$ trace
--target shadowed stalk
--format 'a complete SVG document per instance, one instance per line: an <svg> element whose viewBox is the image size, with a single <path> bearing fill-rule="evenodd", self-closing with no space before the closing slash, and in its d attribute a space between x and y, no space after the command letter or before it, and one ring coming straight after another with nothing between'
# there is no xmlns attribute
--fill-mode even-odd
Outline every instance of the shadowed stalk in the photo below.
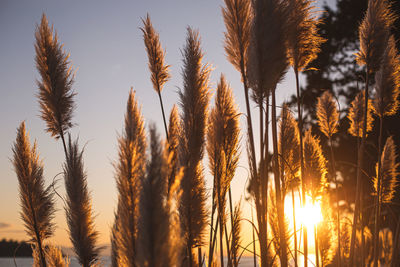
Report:
<svg viewBox="0 0 400 267"><path fill-rule="evenodd" d="M74 98L75 94L72 89L73 79L72 68L69 59L69 55L62 50L62 45L58 40L58 36L56 32L53 35L53 27L49 27L46 16L43 13L40 26L37 26L35 34L36 42L35 47L36 55L35 59L36 63L36 67L42 79L36 82L39 88L38 96L41 112L41 117L46 123L47 127L46 131L50 133L53 138L57 139L61 137L63 144L65 155L67 155L67 149L65 141L64 134L73 126L72 119L74 107Z"/></svg>
<svg viewBox="0 0 400 267"><path fill-rule="evenodd" d="M363 161L365 147L367 127L367 117L369 92L368 88L370 75L376 72L380 68L383 56L390 33L390 29L394 22L395 17L391 10L389 1L385 0L369 0L367 11L363 20L359 27L360 50L357 54L357 60L360 65L365 65L366 68L364 109L364 118L361 145L359 151L357 174L356 193L355 207L350 250L350 264L354 264L354 253L356 233L356 228L358 219L361 178L361 172ZM374 266L377 266L377 260L374 261Z"/></svg>
<svg viewBox="0 0 400 267"><path fill-rule="evenodd" d="M91 204L91 200L87 186L87 177L84 170L83 159L83 150L79 152L78 141L72 142L70 136L68 141L66 162L63 167L66 192L67 194L65 211L66 211L67 222L69 230L69 237L76 255L80 264L84 267L89 267L98 262L99 253L100 249L95 245L99 234L94 228L94 224Z"/></svg>
<svg viewBox="0 0 400 267"><path fill-rule="evenodd" d="M231 233L231 253L234 267L238 267L239 263L238 260L239 252L241 241L241 227L240 223L242 218L241 206L241 202L240 202L235 205L235 209L234 209L232 226Z"/></svg>
<svg viewBox="0 0 400 267"><path fill-rule="evenodd" d="M143 37L149 61L148 65L151 73L151 80L153 84L153 88L158 94L161 107L164 125L167 140L169 139L167 125L165 116L163 103L161 93L163 86L170 78L169 69L170 66L165 64L164 60L165 54L161 46L158 33L154 29L150 19L150 17L147 13L146 19L141 19L144 25L141 29L143 33Z"/></svg>
<svg viewBox="0 0 400 267"><path fill-rule="evenodd" d="M180 164L183 168L183 175L181 184L182 192L180 211L185 242L189 259L189 266L193 266L195 261L192 250L196 247L200 248L204 243L205 229L207 225L206 194L204 184L204 180L203 167L200 161L203 159L208 108L210 95L209 82L210 69L208 65L202 65L203 54L200 47L200 40L198 32L188 28L187 35L186 44L182 52L183 56L183 67L182 71L183 79L183 88L179 93L182 112L182 133L180 139ZM201 258L200 252L198 257Z"/></svg>
<svg viewBox="0 0 400 267"><path fill-rule="evenodd" d="M54 201L52 189L49 185L46 189L44 185L43 168L43 164L38 156L36 142L31 149L28 135L25 128L25 123L22 122L17 131L17 136L12 148L13 154L12 162L18 178L20 199L22 211L19 213L24 223L25 229L28 236L38 250L40 262L40 266L44 267L48 266L46 260L46 254L44 244L44 240L52 236L54 232L54 225L51 221L54 217L55 210L54 205Z"/></svg>
<svg viewBox="0 0 400 267"><path fill-rule="evenodd" d="M118 231L116 231L116 241L118 249L118 257L122 265L131 267L136 266L137 256L137 249L136 245L137 235L138 203L142 180L145 178L146 156L146 140L144 126L144 122L137 102L133 90L131 89L127 103L127 108L125 116L125 125L124 130L118 141L119 146L118 161L114 164L118 193L118 205L115 217L115 221Z"/></svg>
<svg viewBox="0 0 400 267"><path fill-rule="evenodd" d="M339 187L336 174L335 158L334 157L332 141L332 137L338 130L339 115L337 105L329 91L325 91L322 96L318 98L317 109L317 114L318 124L321 131L328 138L331 158L331 167L332 175L334 179L336 190L337 222L337 237L340 241L340 217L339 194ZM338 249L337 253L338 257L338 266L341 266L341 259L342 255L340 242L338 242Z"/></svg>

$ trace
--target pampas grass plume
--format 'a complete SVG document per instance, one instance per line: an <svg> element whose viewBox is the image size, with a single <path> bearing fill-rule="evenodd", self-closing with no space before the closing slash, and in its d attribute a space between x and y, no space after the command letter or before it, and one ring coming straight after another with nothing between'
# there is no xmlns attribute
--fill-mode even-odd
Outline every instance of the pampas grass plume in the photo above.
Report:
<svg viewBox="0 0 400 267"><path fill-rule="evenodd" d="M54 232L54 225L52 221L55 211L54 194L50 186L45 188L44 184L43 169L43 165L39 158L37 151L36 142L31 149L28 133L27 135L24 121L22 122L17 131L17 136L12 148L13 154L12 162L18 178L19 186L20 204L22 209L20 215L24 223L26 232L30 239L37 247L41 264L42 267L46 266L44 240L52 236Z"/></svg>
<svg viewBox="0 0 400 267"><path fill-rule="evenodd" d="M381 165L382 163L381 172L381 179L380 192L377 192L377 188L378 180L377 178L378 174L378 163L376 167L377 176L373 178L373 182L375 193L379 193L382 203L390 203L394 196L397 185L398 184L397 179L400 173L399 170L400 163L396 162L397 158L396 147L394 142L393 137L389 137L386 141L381 157Z"/></svg>
<svg viewBox="0 0 400 267"><path fill-rule="evenodd" d="M78 259L82 266L87 267L91 266L99 260L100 247L95 247L99 234L94 228L94 221L90 195L87 186L87 177L84 170L83 159L83 150L79 152L78 141L71 142L71 137L69 136L67 151L66 163L64 165L64 174L65 186L67 195L65 211L66 211L67 222L69 229L69 236Z"/></svg>
<svg viewBox="0 0 400 267"><path fill-rule="evenodd" d="M317 105L317 109L316 113L319 127L322 133L329 138L338 131L339 115L337 105L333 98L331 93L329 91L325 91L318 99Z"/></svg>
<svg viewBox="0 0 400 267"><path fill-rule="evenodd" d="M365 108L364 102L365 95L365 91L361 91L351 103L349 110L348 117L350 121L350 126L348 130L348 132L352 135L356 137L362 137L363 133L364 112ZM367 126L366 131L367 133L371 131L372 129L373 122L373 118L371 113L372 111L372 107L371 102L369 99L368 101L367 122Z"/></svg>
<svg viewBox="0 0 400 267"><path fill-rule="evenodd" d="M374 111L379 117L395 115L399 107L400 81L400 57L397 50L395 40L393 36L391 36L388 41L387 46L384 53L381 66L379 70L375 75L376 83L375 87L376 93L375 97L372 103L374 108Z"/></svg>
<svg viewBox="0 0 400 267"><path fill-rule="evenodd" d="M70 65L69 56L62 49L62 44L59 43L57 33L53 33L53 28L49 26L46 16L43 13L40 26L37 27L35 35L36 41L35 47L36 55L36 67L42 79L37 82L39 89L38 97L41 110L41 118L47 123L47 132L57 139L63 136L66 131L73 126L72 119L74 107L74 98L75 94L72 89L73 79L72 69Z"/></svg>

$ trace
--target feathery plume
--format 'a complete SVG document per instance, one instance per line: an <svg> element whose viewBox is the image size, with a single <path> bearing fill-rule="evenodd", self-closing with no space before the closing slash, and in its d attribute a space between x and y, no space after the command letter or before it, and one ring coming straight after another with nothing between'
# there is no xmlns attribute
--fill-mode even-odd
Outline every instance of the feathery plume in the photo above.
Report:
<svg viewBox="0 0 400 267"><path fill-rule="evenodd" d="M169 68L170 66L165 64L164 59L165 55L165 51L163 51L159 38L159 35L154 29L150 19L150 17L147 13L146 19L142 19L144 26L140 28L143 33L143 37L149 61L148 63L149 69L151 73L151 82L152 80L154 90L159 94L162 90L164 84L170 79Z"/></svg>
<svg viewBox="0 0 400 267"><path fill-rule="evenodd" d="M393 259L393 236L392 232L389 228L385 228L379 231L379 246L381 249L379 257L379 262L384 266L390 266Z"/></svg>
<svg viewBox="0 0 400 267"><path fill-rule="evenodd" d="M317 233L319 253L321 262L321 266L328 266L332 261L337 250L337 235L335 232L335 225L333 217L334 217L333 210L331 209L328 196L321 197L321 210L323 221L317 225Z"/></svg>
<svg viewBox="0 0 400 267"><path fill-rule="evenodd" d="M374 112L380 117L386 116L395 115L399 107L400 81L400 57L397 50L395 40L391 35L388 41L387 46L383 55L381 67L375 76L376 83L375 87L376 93L375 97L372 103L374 108Z"/></svg>
<svg viewBox="0 0 400 267"><path fill-rule="evenodd" d="M137 234L138 202L142 179L145 177L146 157L146 140L143 119L137 102L135 98L135 94L131 88L127 104L127 109L125 117L125 129L118 141L119 145L119 160L115 165L118 194L118 206L115 218L118 229L116 239L119 259L124 266L136 266L137 252L136 244Z"/></svg>
<svg viewBox="0 0 400 267"><path fill-rule="evenodd" d="M314 10L316 8L310 5L315 1L309 0L288 0L289 20L287 43L289 59L291 66L297 71L303 71L307 66L311 62L316 58L318 53L319 53L321 44L326 40L318 35L318 26L321 22Z"/></svg>
<svg viewBox="0 0 400 267"><path fill-rule="evenodd" d="M305 134L304 141L304 177L306 186L306 190L311 193L312 200L315 200L322 192L326 185L326 161L323 155L322 150L319 139L311 134L311 130L307 130Z"/></svg>
<svg viewBox="0 0 400 267"><path fill-rule="evenodd" d="M27 234L38 249L39 256L42 267L46 267L44 240L52 236L54 231L54 225L52 221L55 212L54 201L54 194L50 186L45 188L44 184L43 169L43 164L38 156L36 142L31 149L28 135L25 128L25 123L22 122L17 131L17 136L12 149L14 155L12 162L18 178L19 186L20 204L22 208L20 215L24 223L25 229Z"/></svg>
<svg viewBox="0 0 400 267"><path fill-rule="evenodd" d="M337 105L333 98L331 93L327 89L318 99L317 105L317 109L316 113L318 121L318 124L322 133L329 138L338 131L339 115Z"/></svg>
<svg viewBox="0 0 400 267"><path fill-rule="evenodd" d="M249 46L250 40L250 32L252 17L252 13L251 0L225 0L225 6L222 10L222 12L226 28L226 32L224 33L225 39L225 51L227 55L228 59L235 68L240 72L242 71L242 67L246 68L247 64L247 50Z"/></svg>
<svg viewBox="0 0 400 267"><path fill-rule="evenodd" d="M118 235L117 214L114 214L115 218L113 225L111 229L111 235L110 239L111 247L111 266L114 267L119 267L121 264L118 253L119 250L117 241Z"/></svg>
<svg viewBox="0 0 400 267"><path fill-rule="evenodd" d="M381 180L380 191L381 192L377 192L378 177L378 163L376 167L377 176L373 180L374 187L375 193L379 193L380 198L382 203L390 203L394 196L395 190L397 186L397 178L400 173L398 169L400 165L397 161L396 163L397 156L396 151L396 147L394 143L393 137L389 137L386 142L381 157L381 165L382 163L381 172Z"/></svg>
<svg viewBox="0 0 400 267"><path fill-rule="evenodd" d="M259 104L270 91L275 89L277 84L283 79L288 67L288 61L285 44L288 33L288 14L286 1L280 0L257 0L253 2L254 18L251 27L251 37L248 52L248 59L247 70L249 85L253 90L253 98Z"/></svg>
<svg viewBox="0 0 400 267"><path fill-rule="evenodd" d="M99 258L100 247L96 247L96 243L99 234L94 228L94 221L91 203L91 198L87 186L87 177L84 170L83 159L83 150L79 151L78 141L72 142L70 135L67 150L66 162L63 167L64 171L64 177L67 196L65 209L69 231L69 237L80 264L85 267L89 267L98 262Z"/></svg>
<svg viewBox="0 0 400 267"><path fill-rule="evenodd" d="M282 109L280 123L279 147L281 162L282 160L281 166L283 166L284 172L282 175L283 183L286 187L284 190L287 190L288 187L295 187L299 182L299 178L300 160L298 150L299 152L299 134L296 120L294 118L288 106L284 104Z"/></svg>
<svg viewBox="0 0 400 267"><path fill-rule="evenodd" d="M183 111L182 116L182 132L180 140L180 165L184 168L184 172L181 183L182 193L180 212L184 234L189 255L189 261L193 261L192 255L191 251L193 247L201 246L204 240L205 230L207 225L206 196L203 169L201 162L203 155L208 108L210 95L209 82L210 69L208 65L202 65L203 54L200 47L199 33L188 27L186 44L183 50L183 90L179 92L181 106Z"/></svg>
<svg viewBox="0 0 400 267"><path fill-rule="evenodd" d="M361 91L351 103L349 110L348 117L350 121L350 126L348 130L348 132L352 135L356 137L362 137L363 133L364 114L365 106L364 102L365 96L365 91ZM367 127L366 131L367 133L371 131L372 130L373 118L371 113L372 111L372 107L371 102L372 101L368 100L367 123Z"/></svg>
<svg viewBox="0 0 400 267"><path fill-rule="evenodd" d="M169 169L170 174L168 180L168 192L170 192L170 187L174 184L176 175L178 175L179 164L178 159L178 149L180 134L180 122L177 105L174 105L171 111L169 120L168 131L168 136L169 138L166 144L167 148L166 150L169 154L168 156L169 164L170 168Z"/></svg>
<svg viewBox="0 0 400 267"><path fill-rule="evenodd" d="M376 72L380 68L382 59L390 33L390 30L396 18L395 14L390 10L391 6L388 0L369 0L368 4L368 8L364 17L364 18L359 27L360 51L356 54L358 63L361 65L367 65L370 72Z"/></svg>
<svg viewBox="0 0 400 267"><path fill-rule="evenodd" d="M36 56L36 67L42 79L37 82L39 89L38 97L41 110L41 118L47 123L47 132L57 139L64 136L64 133L73 126L72 119L74 107L74 98L75 94L72 89L73 79L72 68L69 59L69 55L62 50L62 45L58 40L57 32L53 34L53 27L49 27L46 16L43 13L40 26L37 27L35 34L36 42L35 46Z"/></svg>
<svg viewBox="0 0 400 267"><path fill-rule="evenodd" d="M238 267L239 263L238 261L239 259L239 252L241 241L241 224L240 224L242 217L241 202L235 205L235 207L233 217L233 224L231 238L231 253L233 261L233 265L234 267Z"/></svg>
<svg viewBox="0 0 400 267"><path fill-rule="evenodd" d="M70 263L70 259L66 256L64 259L61 249L55 246L51 245L46 247L46 259L49 266L56 267L68 267ZM33 264L34 267L41 267L40 260L40 254L38 249L34 246L32 246L32 250Z"/></svg>

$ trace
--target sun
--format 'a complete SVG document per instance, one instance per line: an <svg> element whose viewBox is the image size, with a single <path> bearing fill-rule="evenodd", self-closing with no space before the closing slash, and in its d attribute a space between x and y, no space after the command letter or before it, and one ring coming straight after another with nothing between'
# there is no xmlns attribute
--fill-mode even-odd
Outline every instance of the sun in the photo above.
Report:
<svg viewBox="0 0 400 267"><path fill-rule="evenodd" d="M311 197L307 197L307 201L304 207L300 205L300 201L299 197L295 195L295 209L296 225L297 229L302 225L313 232L313 228L321 222L323 221L322 212L320 202L320 200L315 200L313 201ZM291 222L291 227L293 224L293 210L292 199L290 195L285 198L285 213L288 218Z"/></svg>

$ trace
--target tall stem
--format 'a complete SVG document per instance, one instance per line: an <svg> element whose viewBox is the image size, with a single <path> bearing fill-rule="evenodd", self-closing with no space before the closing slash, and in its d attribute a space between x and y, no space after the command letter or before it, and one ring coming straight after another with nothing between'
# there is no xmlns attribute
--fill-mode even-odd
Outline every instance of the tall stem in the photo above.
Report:
<svg viewBox="0 0 400 267"><path fill-rule="evenodd" d="M302 202L303 208L306 204L305 186L304 173L304 165L303 138L303 123L301 105L301 101L300 103L301 97L300 93L299 76L298 69L295 67L294 69L296 81L297 102L298 114L298 124L300 140L300 168L301 174ZM304 238L303 242L304 256L304 267L308 267L308 244L307 229L304 225L303 228L303 234Z"/></svg>
<svg viewBox="0 0 400 267"><path fill-rule="evenodd" d="M336 172L335 159L333 151L332 139L330 135L329 138L329 143L331 158L332 171L332 175L334 178L335 185L336 187L336 196L337 216L337 226L338 232L337 230L338 249L338 253L337 251L338 259L338 267L342 266L341 265L341 244L340 240L341 236L340 229L340 216L339 197L339 187L337 179Z"/></svg>
<svg viewBox="0 0 400 267"><path fill-rule="evenodd" d="M234 224L233 217L233 207L232 202L231 189L229 186L229 200L230 212L231 226L231 230L232 232L234 227L233 222ZM232 255L232 257L233 263L235 267L237 266L237 260L235 255Z"/></svg>
<svg viewBox="0 0 400 267"><path fill-rule="evenodd" d="M292 187L291 191L292 195L292 202L293 212L292 210L293 218L293 224L294 242L294 259L295 267L299 266L298 265L297 247L297 239L296 224L295 207L295 203L294 190Z"/></svg>
<svg viewBox="0 0 400 267"><path fill-rule="evenodd" d="M31 196L29 196L30 209L31 209L33 217L33 224L35 231L36 239L38 247L40 259L41 261L41 267L47 267L44 250L38 228L37 220L36 215L36 210L34 209Z"/></svg>
<svg viewBox="0 0 400 267"><path fill-rule="evenodd" d="M381 182L382 176L381 172L382 166L381 158L382 148L382 142L383 120L383 116L382 111L379 117L380 119L379 135L378 146L378 175L376 200L375 215L374 236L374 266L377 267L378 265L379 243L379 228L380 220L379 215L380 217L381 199Z"/></svg>
<svg viewBox="0 0 400 267"><path fill-rule="evenodd" d="M356 228L358 221L359 206L361 179L361 171L363 162L365 145L367 125L368 100L369 70L367 65L366 74L365 88L364 103L364 114L363 129L362 136L361 145L358 151L357 175L356 191L355 204L355 209L353 217L353 223L351 239L350 252L350 260L349 262L351 266L354 266L354 254L355 246L356 232Z"/></svg>
<svg viewBox="0 0 400 267"><path fill-rule="evenodd" d="M256 259L256 255L255 238L254 224L253 213L253 209L251 206L251 215L252 229L253 249L253 259L254 267L255 267L257 266L256 261L257 263Z"/></svg>
<svg viewBox="0 0 400 267"><path fill-rule="evenodd" d="M318 237L317 225L314 225L314 235L315 249L316 265L316 267L317 267L321 266L319 264L319 254Z"/></svg>
<svg viewBox="0 0 400 267"><path fill-rule="evenodd" d="M158 94L161 107L163 119L164 125L167 140L168 142L168 130L166 120L163 104L163 103L160 90L158 90Z"/></svg>
<svg viewBox="0 0 400 267"><path fill-rule="evenodd" d="M210 234L209 247L208 266L211 266L213 257L213 248L214 248L213 243L213 239L214 231L216 234L216 231L213 227L214 221L214 217L215 207L214 203L215 199L214 200L215 192L215 188L213 185L212 202L211 220ZM216 223L216 228L217 226L217 224L218 220Z"/></svg>
<svg viewBox="0 0 400 267"><path fill-rule="evenodd" d="M274 179L275 185L278 221L280 235L280 259L282 267L287 267L287 256L285 231L284 216L284 196L281 196L280 173L278 155L277 127L276 105L275 87L272 91L272 131L273 139L274 161Z"/></svg>

